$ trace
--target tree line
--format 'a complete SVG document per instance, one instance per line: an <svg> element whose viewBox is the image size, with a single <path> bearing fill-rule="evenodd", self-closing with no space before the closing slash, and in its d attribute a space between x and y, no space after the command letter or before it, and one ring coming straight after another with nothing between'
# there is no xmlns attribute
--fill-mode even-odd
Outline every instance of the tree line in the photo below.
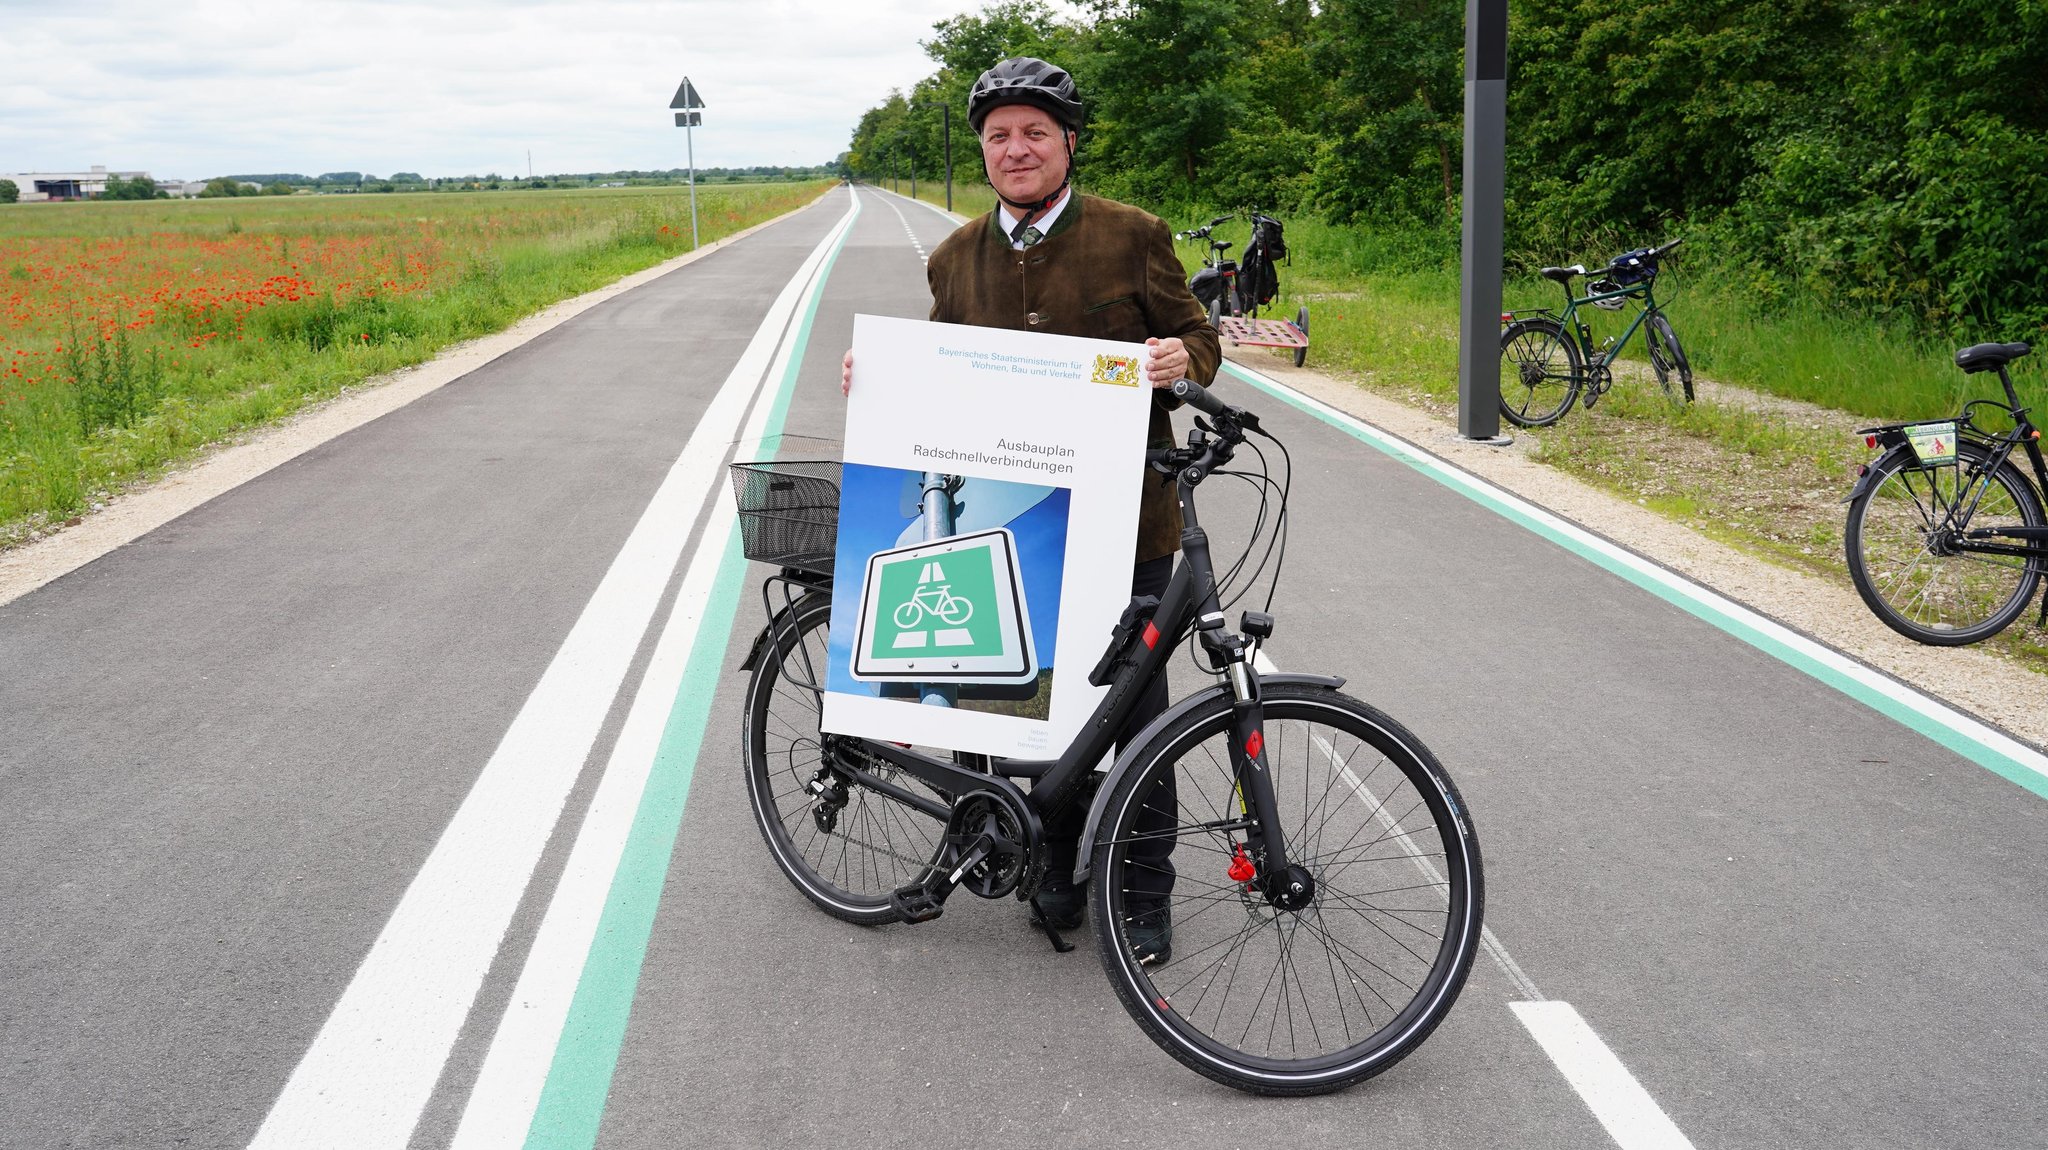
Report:
<svg viewBox="0 0 2048 1150"><path fill-rule="evenodd" d="M2041 339L2048 309L2048 0L1515 0L1510 9L1507 227L1512 261L1532 266L1685 234L1693 259L1708 261L1762 301L1799 298L1952 331ZM861 116L844 159L860 175L943 174L942 105L952 106L955 178L980 179L980 153L965 124L966 95L977 74L1006 55L1040 55L1072 71L1089 109L1077 156L1077 181L1168 215L1200 205L1311 213L1333 222L1421 232L1454 253L1462 167L1464 4L1446 0L1088 0L1075 20L1036 0L1004 0L939 23L923 46L936 67L908 92L893 91Z"/></svg>

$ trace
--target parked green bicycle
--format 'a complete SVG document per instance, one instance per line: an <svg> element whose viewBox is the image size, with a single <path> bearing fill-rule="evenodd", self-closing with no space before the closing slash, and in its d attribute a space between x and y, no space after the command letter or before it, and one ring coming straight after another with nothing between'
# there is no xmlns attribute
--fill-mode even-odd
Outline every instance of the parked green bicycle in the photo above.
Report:
<svg viewBox="0 0 2048 1150"><path fill-rule="evenodd" d="M1590 409L1613 384L1612 364L1640 328L1644 331L1652 370L1666 394L1694 400L1692 370L1681 343L1653 294L1662 260L1683 241L1673 240L1661 246L1625 252L1596 272L1579 265L1543 268L1539 274L1562 285L1567 302L1561 314L1546 308L1503 313L1500 409L1504 418L1520 427L1541 427L1557 422L1583 394L1583 405ZM1624 333L1595 344L1591 329L1579 311L1584 305L1610 311L1633 310ZM1573 296L1572 280L1595 276L1584 297Z"/></svg>

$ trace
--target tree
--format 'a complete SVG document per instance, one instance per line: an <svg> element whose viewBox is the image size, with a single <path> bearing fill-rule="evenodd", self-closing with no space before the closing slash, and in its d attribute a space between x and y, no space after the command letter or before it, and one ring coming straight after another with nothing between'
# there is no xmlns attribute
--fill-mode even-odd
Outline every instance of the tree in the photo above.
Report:
<svg viewBox="0 0 2048 1150"><path fill-rule="evenodd" d="M248 188L241 182L228 177L218 177L208 181L203 189L199 194L199 198L229 198L252 194L253 190Z"/></svg>
<svg viewBox="0 0 2048 1150"><path fill-rule="evenodd" d="M19 198L19 187L14 181L6 179L0 179L0 203L17 203Z"/></svg>
<svg viewBox="0 0 2048 1150"><path fill-rule="evenodd" d="M392 173L388 181L395 184L421 184L426 182L422 176L417 173L400 171Z"/></svg>
<svg viewBox="0 0 2048 1150"><path fill-rule="evenodd" d="M131 179L126 179L117 174L107 177L104 191L100 198L108 200L130 201L135 200L147 200L156 198L157 190L154 181L146 176L138 175Z"/></svg>

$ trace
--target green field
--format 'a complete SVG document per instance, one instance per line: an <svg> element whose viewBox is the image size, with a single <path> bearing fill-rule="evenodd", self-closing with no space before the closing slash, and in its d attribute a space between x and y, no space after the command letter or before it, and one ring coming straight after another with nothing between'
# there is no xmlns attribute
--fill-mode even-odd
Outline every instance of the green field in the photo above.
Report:
<svg viewBox="0 0 2048 1150"><path fill-rule="evenodd" d="M0 548L29 540L134 482L366 379L430 358L450 344L500 330L524 316L691 250L691 215L687 188L645 188L10 205L0 213ZM700 241L707 244L810 202L831 185L821 183L700 186L697 192Z"/></svg>

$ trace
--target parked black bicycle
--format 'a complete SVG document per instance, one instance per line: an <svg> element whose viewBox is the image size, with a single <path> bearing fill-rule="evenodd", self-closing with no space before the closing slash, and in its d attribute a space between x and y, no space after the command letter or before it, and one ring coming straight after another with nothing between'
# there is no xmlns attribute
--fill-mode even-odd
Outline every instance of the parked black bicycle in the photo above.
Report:
<svg viewBox="0 0 2048 1150"><path fill-rule="evenodd" d="M1649 360L1657 380L1667 394L1673 394L1674 378L1686 403L1694 400L1693 373L1682 345L1653 293L1663 259L1683 241L1673 240L1661 246L1624 252L1596 272L1579 265L1542 268L1540 274L1562 286L1566 303L1562 314L1544 308L1503 314L1500 412L1512 423L1524 427L1548 426L1560 419L1583 394L1583 406L1590 409L1613 384L1612 365L1638 329L1644 328ZM1578 310L1587 305L1607 311L1634 311L1623 334L1595 344L1591 327ZM1571 283L1580 277L1594 277L1585 296L1575 298Z"/></svg>
<svg viewBox="0 0 2048 1150"><path fill-rule="evenodd" d="M936 919L958 888L985 899L1031 898L1047 867L1043 819L1086 793L1081 783L1108 751L1137 700L1185 639L1198 647L1214 680L1152 721L1122 752L1089 806L1075 880L1088 880L1101 961L1125 1008L1157 1045L1193 1070L1246 1092L1307 1095L1340 1089L1384 1071L1416 1048L1444 1018L1466 980L1482 929L1483 883L1479 848L1460 794L1427 747L1388 716L1342 692L1339 677L1259 673L1253 656L1275 625L1269 612L1247 609L1233 632L1224 614L1271 560L1276 584L1284 545L1287 481L1226 467L1251 435L1274 442L1253 414L1183 380L1175 392L1203 415L1184 447L1147 453L1151 468L1174 479L1185 517L1181 556L1161 598L1134 600L1088 681L1109 689L1073 743L1053 762L941 753L822 732L837 495L824 463L734 464L747 554L781 566L762 586L770 620L743 664L751 671L742 741L751 803L773 859L799 891L829 914L859 924ZM1219 472L1252 481L1262 493L1258 522L1242 556L1219 579L1197 511L1196 488Z"/></svg>
<svg viewBox="0 0 2048 1150"><path fill-rule="evenodd" d="M2048 570L2048 516L2042 504L2048 478L2037 430L2016 392L2006 365L2030 353L2028 343L1981 343L1956 352L1955 362L1968 375L1996 370L2007 398L1969 400L1955 419L1892 424L1862 430L1867 445L1886 452L1863 469L1850 494L1845 537L1846 558L1855 587L1871 610L1892 629L1923 644L1952 646L1978 642L2002 631L2027 608ZM2013 460L2020 451L2032 468L2032 482ZM2048 599L2044 599L2040 624L2048 627Z"/></svg>
<svg viewBox="0 0 2048 1150"><path fill-rule="evenodd" d="M1225 257L1232 243L1214 237L1214 228L1235 218L1234 214L1216 217L1204 226L1176 233L1180 240L1204 240L1208 245L1202 268L1189 280L1190 291L1207 311L1211 325L1218 328L1233 345L1270 347L1290 352L1297 367L1304 365L1308 348L1309 315L1307 305L1302 303L1292 324L1257 319L1258 312L1272 304L1279 294L1278 262L1289 258L1281 220L1257 211L1248 213L1253 228L1241 264ZM1237 324L1226 324L1226 320L1242 321Z"/></svg>

